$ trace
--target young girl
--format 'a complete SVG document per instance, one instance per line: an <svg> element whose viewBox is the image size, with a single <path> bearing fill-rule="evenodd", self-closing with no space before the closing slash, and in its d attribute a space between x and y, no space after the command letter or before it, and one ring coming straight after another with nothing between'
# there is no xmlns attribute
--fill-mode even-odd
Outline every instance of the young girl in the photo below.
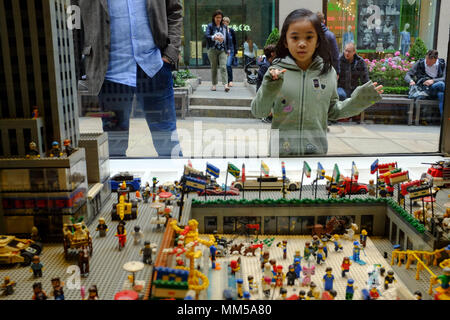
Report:
<svg viewBox="0 0 450 320"><path fill-rule="evenodd" d="M277 58L264 77L263 83L255 98L252 102L252 113L257 118L266 117L273 108L272 129L279 129L279 139L278 150L270 150L273 156L279 151L279 156L311 154L327 154L328 146L326 135L328 119L336 120L357 115L367 108L381 99L382 86L376 87L376 83L369 82L357 88L349 99L340 102L337 93L337 75L331 64L330 50L317 15L306 9L299 9L290 13L284 23L276 51Z"/></svg>

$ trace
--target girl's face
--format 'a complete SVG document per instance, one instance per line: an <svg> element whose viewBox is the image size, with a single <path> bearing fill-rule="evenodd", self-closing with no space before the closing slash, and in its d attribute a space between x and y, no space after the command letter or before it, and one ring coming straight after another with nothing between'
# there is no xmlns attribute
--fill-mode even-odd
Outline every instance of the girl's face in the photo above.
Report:
<svg viewBox="0 0 450 320"><path fill-rule="evenodd" d="M311 22L305 19L296 21L290 24L286 34L286 41L285 45L288 49L290 53L295 60L298 66L304 70L308 68L312 61L312 58L316 49L319 45L318 40L318 36Z"/></svg>
<svg viewBox="0 0 450 320"><path fill-rule="evenodd" d="M216 15L214 18L215 23L216 25L220 25L222 21L223 18L222 15L218 14L220 15Z"/></svg>

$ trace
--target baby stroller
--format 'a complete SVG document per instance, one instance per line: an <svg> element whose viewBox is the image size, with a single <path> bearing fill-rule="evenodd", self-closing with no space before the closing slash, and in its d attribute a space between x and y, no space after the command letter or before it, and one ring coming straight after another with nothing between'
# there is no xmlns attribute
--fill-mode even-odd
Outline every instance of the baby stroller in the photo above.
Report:
<svg viewBox="0 0 450 320"><path fill-rule="evenodd" d="M252 85L256 85L258 76L257 74L259 66L258 66L256 58L249 58L246 65L244 67L244 72L246 73L247 81L248 83Z"/></svg>

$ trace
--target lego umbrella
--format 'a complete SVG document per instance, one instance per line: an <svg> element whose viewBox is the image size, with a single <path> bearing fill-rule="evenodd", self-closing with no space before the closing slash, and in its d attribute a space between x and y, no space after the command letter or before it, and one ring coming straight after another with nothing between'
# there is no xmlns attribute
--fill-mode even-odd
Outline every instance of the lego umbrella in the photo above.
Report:
<svg viewBox="0 0 450 320"><path fill-rule="evenodd" d="M119 292L114 296L114 300L138 300L139 296L137 292L132 290L124 290Z"/></svg>
<svg viewBox="0 0 450 320"><path fill-rule="evenodd" d="M133 279L132 288L136 287L135 286L135 273L144 269L145 264L139 261L131 261L124 264L123 267L124 270L132 273L133 275Z"/></svg>

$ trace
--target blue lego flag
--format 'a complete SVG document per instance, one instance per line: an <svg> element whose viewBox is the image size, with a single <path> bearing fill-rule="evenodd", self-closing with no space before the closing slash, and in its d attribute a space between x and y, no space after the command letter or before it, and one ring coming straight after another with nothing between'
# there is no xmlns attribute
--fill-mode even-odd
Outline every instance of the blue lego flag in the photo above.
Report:
<svg viewBox="0 0 450 320"><path fill-rule="evenodd" d="M372 164L370 170L371 168L371 174L373 174L377 171L378 167L378 159L376 159Z"/></svg>
<svg viewBox="0 0 450 320"><path fill-rule="evenodd" d="M325 176L324 175L323 169L324 171L324 169L320 162L318 162L318 169L317 167L318 177L320 179L324 179Z"/></svg>
<svg viewBox="0 0 450 320"><path fill-rule="evenodd" d="M216 178L218 178L220 173L220 169L216 167L209 163L207 163L206 172L207 173Z"/></svg>
<svg viewBox="0 0 450 320"><path fill-rule="evenodd" d="M283 160L282 165L282 177L285 181L286 178L286 174L285 163Z"/></svg>
<svg viewBox="0 0 450 320"><path fill-rule="evenodd" d="M185 176L185 186L188 190L189 189L196 191L203 191L205 190L206 182L205 180L202 180L194 178L189 176Z"/></svg>

